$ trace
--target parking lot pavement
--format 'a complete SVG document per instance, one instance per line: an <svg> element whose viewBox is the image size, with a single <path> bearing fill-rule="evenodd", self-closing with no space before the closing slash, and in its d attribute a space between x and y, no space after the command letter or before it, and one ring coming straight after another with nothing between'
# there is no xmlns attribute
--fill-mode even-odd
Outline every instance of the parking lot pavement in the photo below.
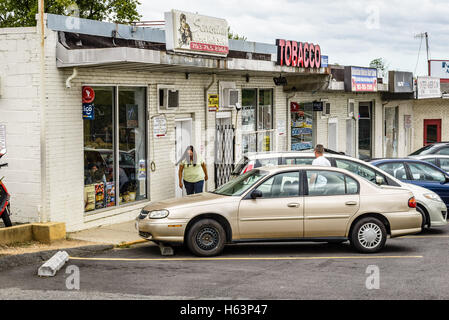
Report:
<svg viewBox="0 0 449 320"><path fill-rule="evenodd" d="M59 298L89 299L95 294L100 299L109 299L122 295L134 299L154 299L160 297L167 299L260 299L447 299L449 292L448 268L449 264L449 227L427 231L418 235L388 240L385 249L378 254L370 255L356 253L348 244L335 245L316 243L248 244L228 245L221 257L202 259L194 257L184 248L176 248L174 257L162 257L157 246L142 244L129 249L118 249L90 258L71 259L66 266L78 266L80 274L80 291L69 291L66 286L69 275L63 269L53 278L40 278L36 276L38 266L28 266L6 271L0 274L0 299L38 295L60 291Z"/></svg>

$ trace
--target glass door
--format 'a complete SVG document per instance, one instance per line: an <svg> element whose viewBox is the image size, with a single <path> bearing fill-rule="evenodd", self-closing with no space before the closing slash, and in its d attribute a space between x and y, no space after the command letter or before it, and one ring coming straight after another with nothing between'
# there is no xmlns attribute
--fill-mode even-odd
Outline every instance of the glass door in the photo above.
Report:
<svg viewBox="0 0 449 320"><path fill-rule="evenodd" d="M290 106L291 108L291 150L297 151L300 150L304 150L313 148L313 103L300 103L292 102Z"/></svg>

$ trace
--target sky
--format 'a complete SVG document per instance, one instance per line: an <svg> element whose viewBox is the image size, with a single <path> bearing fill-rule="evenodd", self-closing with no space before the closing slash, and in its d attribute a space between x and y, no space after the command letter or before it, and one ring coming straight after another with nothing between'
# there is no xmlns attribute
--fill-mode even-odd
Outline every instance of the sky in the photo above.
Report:
<svg viewBox="0 0 449 320"><path fill-rule="evenodd" d="M389 70L411 71L418 75L427 75L426 50L425 40L414 36L427 31L429 37L430 59L449 59L449 0L371 0L359 1L337 0L255 0L189 0L166 0L162 1L140 0L139 12L143 15L142 20L164 20L164 12L176 9L226 19L233 32L246 37L248 41L254 41L275 44L275 39L284 39L319 44L323 55L328 55L330 64L368 66L371 60L383 57Z"/></svg>

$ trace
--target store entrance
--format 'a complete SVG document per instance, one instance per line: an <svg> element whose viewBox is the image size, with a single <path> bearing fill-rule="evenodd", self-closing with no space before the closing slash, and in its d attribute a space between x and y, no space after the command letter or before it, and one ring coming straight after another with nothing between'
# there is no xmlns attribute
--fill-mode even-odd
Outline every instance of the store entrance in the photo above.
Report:
<svg viewBox="0 0 449 320"><path fill-rule="evenodd" d="M185 119L175 119L175 134L176 138L175 142L176 162L178 162L182 157L188 146L192 145L192 118L187 118ZM184 195L186 195L185 186L183 189L179 188L179 178L178 174L179 166L175 166L175 197L180 198Z"/></svg>
<svg viewBox="0 0 449 320"><path fill-rule="evenodd" d="M372 157L372 102L359 102L359 130L358 138L359 154L359 158L363 160L370 160Z"/></svg>
<svg viewBox="0 0 449 320"><path fill-rule="evenodd" d="M424 145L432 144L433 143L437 142L441 142L441 119L428 119L424 120Z"/></svg>

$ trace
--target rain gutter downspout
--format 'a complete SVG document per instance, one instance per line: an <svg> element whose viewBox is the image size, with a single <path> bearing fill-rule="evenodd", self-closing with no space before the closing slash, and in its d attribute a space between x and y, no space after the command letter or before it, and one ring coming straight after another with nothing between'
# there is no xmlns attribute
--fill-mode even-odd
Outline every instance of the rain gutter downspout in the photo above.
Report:
<svg viewBox="0 0 449 320"><path fill-rule="evenodd" d="M66 80L66 88L71 88L71 81L78 76L78 71L77 67L74 67L73 70L72 76L71 74Z"/></svg>
<svg viewBox="0 0 449 320"><path fill-rule="evenodd" d="M205 105L205 130L204 143L205 157L206 165L207 167L207 162L208 138L208 128L209 130L208 123L208 91L216 82L216 73L212 74L212 79L209 85L204 89ZM208 182L208 181L205 181L205 189L207 192Z"/></svg>

